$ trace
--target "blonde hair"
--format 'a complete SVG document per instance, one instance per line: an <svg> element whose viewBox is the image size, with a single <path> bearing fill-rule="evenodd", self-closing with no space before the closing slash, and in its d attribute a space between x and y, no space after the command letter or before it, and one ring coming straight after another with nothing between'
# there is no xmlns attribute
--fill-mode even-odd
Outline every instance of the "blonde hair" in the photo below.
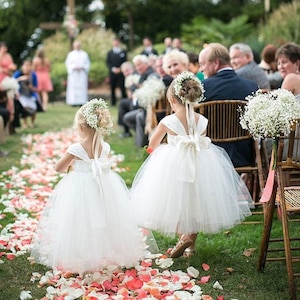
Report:
<svg viewBox="0 0 300 300"><path fill-rule="evenodd" d="M74 119L74 126L73 124L74 129L78 130L80 129L93 134L92 151L94 158L99 158L99 147L103 139L103 135L107 135L111 133L113 126L112 118L109 110L105 100L101 99L93 99L89 101L80 108L77 112Z"/></svg>

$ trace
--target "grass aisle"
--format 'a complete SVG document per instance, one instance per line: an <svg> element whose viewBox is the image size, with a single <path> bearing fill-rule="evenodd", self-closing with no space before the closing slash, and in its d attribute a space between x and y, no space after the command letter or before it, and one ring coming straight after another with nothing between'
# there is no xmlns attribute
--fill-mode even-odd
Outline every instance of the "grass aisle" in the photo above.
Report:
<svg viewBox="0 0 300 300"><path fill-rule="evenodd" d="M34 229L38 223L37 218L53 188L62 175L54 172L52 167L55 161L76 138L70 130L63 130L71 127L76 109L60 103L50 104L48 112L37 115L37 128L18 131L17 135L9 136L0 149L9 151L9 156L0 159L1 184L0 217L0 264L0 300L23 299L54 299L58 300L77 299L93 300L100 299L164 299L168 300L183 299L199 299L200 290L207 295L211 295L211 299L265 300L288 299L288 293L285 264L276 263L267 265L265 273L257 273L256 268L262 225L240 225L226 232L214 235L200 234L197 241L197 254L189 259L180 258L174 261L162 258L155 262L155 258L145 261L135 270L120 271L115 272L113 281L105 280L103 274L98 274L83 281L79 277L62 278L57 274L52 274L49 269L28 260L28 250ZM119 139L119 131L116 126L116 133L109 137L108 141L115 153L124 155L124 162L122 156L116 156L118 171L129 186L144 157L143 150L135 148L133 138ZM175 244L176 240L154 233L162 253ZM190 266L199 272L195 278L188 276L187 271ZM128 289L135 292L133 297L126 296ZM112 107L112 113L116 120L117 109ZM110 271L106 271L107 279L111 276ZM174 295L174 290L179 290L177 296ZM275 220L276 230L280 227ZM116 296L117 289L121 295ZM141 289L142 284L148 287ZM48 293L49 297L43 298Z"/></svg>

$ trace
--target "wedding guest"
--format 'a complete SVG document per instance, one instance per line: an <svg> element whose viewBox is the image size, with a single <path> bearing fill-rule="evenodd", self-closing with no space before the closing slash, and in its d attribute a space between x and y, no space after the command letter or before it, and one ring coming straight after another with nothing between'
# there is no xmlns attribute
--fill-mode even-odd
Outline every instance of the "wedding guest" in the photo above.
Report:
<svg viewBox="0 0 300 300"><path fill-rule="evenodd" d="M145 109L139 106L137 98L133 96L131 102L132 100L132 110L126 113L123 117L123 122L130 128L135 129L135 143L137 147L144 147L147 143L147 136L144 131L145 123L146 113ZM145 82L150 75L158 76L153 69L149 64L148 56L141 54L137 55L133 58L133 62L135 69L140 76L139 85L140 86Z"/></svg>
<svg viewBox="0 0 300 300"><path fill-rule="evenodd" d="M157 50L153 47L153 42L151 38L147 36L143 38L143 44L144 48L141 53L142 54L148 56L151 54L158 55L158 54Z"/></svg>
<svg viewBox="0 0 300 300"><path fill-rule="evenodd" d="M48 107L49 96L49 92L53 91L53 87L52 82L50 75L51 65L50 61L45 55L43 47L39 47L37 50L32 62L33 72L34 70L37 76L38 84L37 90L40 96L42 103L43 110L46 111Z"/></svg>
<svg viewBox="0 0 300 300"><path fill-rule="evenodd" d="M226 47L219 43L210 43L205 48L200 51L199 60L200 70L204 73L205 79L202 81L204 86L204 101L219 100L244 100L246 96L250 95L258 89L257 84L253 81L238 76L231 66L229 53ZM246 140L246 141L227 143L217 143L226 150L235 167L251 165L253 161L253 157L252 140Z"/></svg>
<svg viewBox="0 0 300 300"><path fill-rule="evenodd" d="M73 51L69 52L66 58L65 63L67 70L68 76L67 80L66 103L73 106L78 106L82 105L86 103L88 99L88 75L90 67L90 61L88 53L81 49L81 45L80 41L76 40L73 43Z"/></svg>
<svg viewBox="0 0 300 300"><path fill-rule="evenodd" d="M184 52L180 51L176 49L174 49L168 53L164 55L163 60L163 68L165 72L173 78L177 77L176 76L184 71L187 71L189 67L189 59L188 55Z"/></svg>
<svg viewBox="0 0 300 300"><path fill-rule="evenodd" d="M172 38L168 36L169 37L165 37L164 41L165 49L164 49L162 54L165 54L171 51L172 49Z"/></svg>
<svg viewBox="0 0 300 300"><path fill-rule="evenodd" d="M261 55L261 60L258 66L264 71L267 77L270 84L271 89L276 89L280 87L282 83L282 78L280 72L278 71L277 64L275 57L275 56L277 49L273 44L267 44L263 49Z"/></svg>
<svg viewBox="0 0 300 300"><path fill-rule="evenodd" d="M283 45L277 50L276 54L276 58L278 69L283 79L282 83L281 88L291 91L295 95L296 99L300 99L300 72L299 74L300 68L300 46L295 43L291 42Z"/></svg>
<svg viewBox="0 0 300 300"><path fill-rule="evenodd" d="M11 76L11 72L16 70L17 67L14 62L13 58L9 52L8 51L8 47L6 43L7 42L1 41L0 44L0 82L7 76Z"/></svg>
<svg viewBox="0 0 300 300"><path fill-rule="evenodd" d="M134 109L132 98L132 95L135 89L137 88L139 84L140 76L135 70L133 63L129 61L125 61L121 66L121 70L125 78L125 82L124 84L126 89L127 95L127 97L121 99L118 112L118 123L122 128L123 126L123 132L120 136L124 138L133 136L132 135L130 131L130 128L124 123L123 118L126 113Z"/></svg>
<svg viewBox="0 0 300 300"><path fill-rule="evenodd" d="M265 89L270 90L270 84L265 73L263 71L257 64L254 60L253 52L249 45L242 43L237 43L230 46L229 51L231 65L238 75L244 78L249 79L255 81L260 89Z"/></svg>
<svg viewBox="0 0 300 300"><path fill-rule="evenodd" d="M198 55L196 53L192 52L188 52L187 54L189 59L189 65L188 70L193 73L195 74L198 79L202 80L204 79L204 75L203 74L199 69L200 69L199 64Z"/></svg>
<svg viewBox="0 0 300 300"><path fill-rule="evenodd" d="M25 59L22 64L21 69L16 71L13 75L14 78L16 78L20 86L18 99L24 109L22 117L24 123L22 127L27 128L29 124L27 120L30 116L31 124L31 128L35 127L35 123L37 108L37 103L38 99L37 88L38 85L36 73L32 71L32 63L30 59Z"/></svg>
<svg viewBox="0 0 300 300"><path fill-rule="evenodd" d="M0 83L2 82L5 77L11 77L12 73L16 70L17 66L14 62L12 55L8 52L8 47L6 42L2 41L0 43ZM1 98L6 102L1 104L2 108L6 108L4 109L9 111L9 118L7 124L8 124L9 132L10 134L14 133L13 126L12 126L14 119L15 107L14 102L14 98L10 96L12 95L7 93L3 93L4 97Z"/></svg>
<svg viewBox="0 0 300 300"><path fill-rule="evenodd" d="M175 37L172 42L172 48L175 49L180 50L178 51L187 52L183 49L182 45L182 42L180 38L176 37Z"/></svg>
<svg viewBox="0 0 300 300"><path fill-rule="evenodd" d="M117 101L116 94L116 89L118 88L120 89L122 98L126 98L127 97L124 82L124 76L122 72L120 66L121 68L122 63L126 62L127 58L127 54L126 50L122 49L120 40L119 38L115 38L112 43L113 47L107 54L106 61L107 66L109 71L109 81L111 93L111 105L115 106Z"/></svg>

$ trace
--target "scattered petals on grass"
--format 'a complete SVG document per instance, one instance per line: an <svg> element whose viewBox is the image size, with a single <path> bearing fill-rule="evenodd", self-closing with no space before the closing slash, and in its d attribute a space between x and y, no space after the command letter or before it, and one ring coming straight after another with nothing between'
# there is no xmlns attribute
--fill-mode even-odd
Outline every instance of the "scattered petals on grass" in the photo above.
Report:
<svg viewBox="0 0 300 300"><path fill-rule="evenodd" d="M202 263L202 268L204 271L208 271L210 268L210 266L208 264L204 263Z"/></svg>

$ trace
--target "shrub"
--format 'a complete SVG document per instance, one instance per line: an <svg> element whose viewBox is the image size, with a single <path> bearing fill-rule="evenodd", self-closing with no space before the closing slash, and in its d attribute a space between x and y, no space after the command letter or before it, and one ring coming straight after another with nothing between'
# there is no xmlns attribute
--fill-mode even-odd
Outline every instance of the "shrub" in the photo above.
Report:
<svg viewBox="0 0 300 300"><path fill-rule="evenodd" d="M291 3L287 4L283 4L276 10L270 15L265 25L263 23L259 27L259 34L260 38L265 44L272 43L278 46L284 43L292 41L296 43L300 43L300 6L295 0Z"/></svg>

